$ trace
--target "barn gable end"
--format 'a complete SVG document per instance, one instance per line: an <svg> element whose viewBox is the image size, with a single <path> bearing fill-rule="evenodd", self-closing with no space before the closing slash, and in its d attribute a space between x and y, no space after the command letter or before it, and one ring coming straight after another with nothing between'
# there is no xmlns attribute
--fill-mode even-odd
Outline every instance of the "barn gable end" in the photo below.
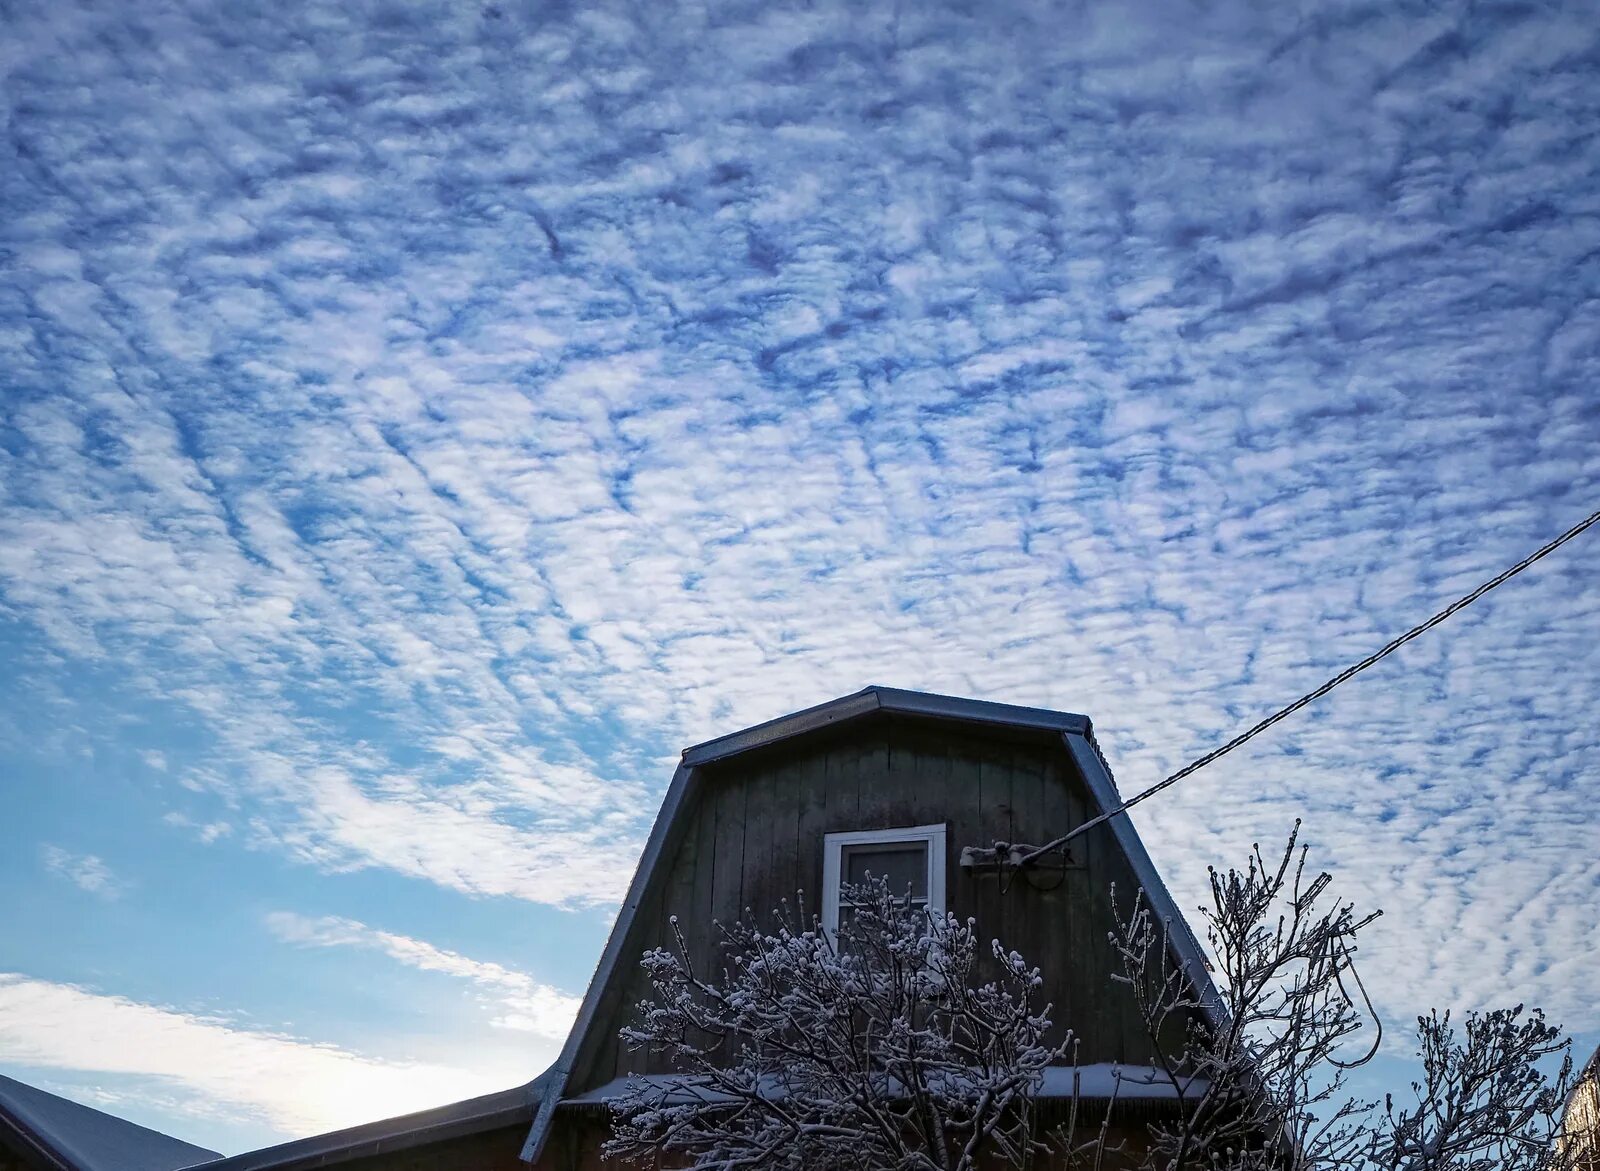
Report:
<svg viewBox="0 0 1600 1171"><path fill-rule="evenodd" d="M804 890L809 913L821 908L824 833L944 824L947 908L1022 953L1042 968L1055 1020L1078 1036L1080 1063L1151 1064L1156 1058L1128 1001L1110 982L1111 887L1126 901L1142 887L1158 915L1172 922L1173 954L1214 1002L1203 959L1126 817L1115 818L1073 842L1067 863L1007 877L960 867L962 847L1051 840L1116 805L1117 794L1082 716L870 687L861 693L686 750L571 1035L551 1075L522 1155L537 1160L561 1103L630 1074L663 1072L648 1055L627 1052L616 1037L646 989L637 960L646 949L670 944L674 916L697 966L714 971L720 960L715 920L730 921L748 908L760 920Z"/></svg>

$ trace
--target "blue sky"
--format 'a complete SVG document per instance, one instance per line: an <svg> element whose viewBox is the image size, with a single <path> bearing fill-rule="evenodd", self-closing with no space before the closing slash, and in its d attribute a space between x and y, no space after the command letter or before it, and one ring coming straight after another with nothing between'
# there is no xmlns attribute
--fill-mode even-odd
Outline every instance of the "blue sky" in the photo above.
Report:
<svg viewBox="0 0 1600 1171"><path fill-rule="evenodd" d="M1125 790L1160 778L1593 511L1600 491L1600 30L1587 3L530 5L495 3L1 4L0 455L0 1070L228 1152L518 1083L541 1071L557 1049L680 746L877 682L1088 712ZM1383 906L1363 967L1391 1024L1432 1005L1540 1004L1593 1044L1600 781L1600 540L1587 536L1311 710L1140 810L1136 821L1184 906L1200 901L1206 871L1304 816L1319 858L1361 904Z"/></svg>

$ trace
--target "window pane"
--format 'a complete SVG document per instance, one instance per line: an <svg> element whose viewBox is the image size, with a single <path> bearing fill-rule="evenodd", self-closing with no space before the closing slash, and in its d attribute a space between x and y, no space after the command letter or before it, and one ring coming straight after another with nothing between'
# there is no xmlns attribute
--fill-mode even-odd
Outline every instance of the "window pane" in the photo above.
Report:
<svg viewBox="0 0 1600 1171"><path fill-rule="evenodd" d="M913 897L919 900L927 899L928 862L926 841L898 843L875 843L843 847L842 871L844 883L857 884L867 882L869 873L873 880L886 879L893 894L904 895L909 885Z"/></svg>

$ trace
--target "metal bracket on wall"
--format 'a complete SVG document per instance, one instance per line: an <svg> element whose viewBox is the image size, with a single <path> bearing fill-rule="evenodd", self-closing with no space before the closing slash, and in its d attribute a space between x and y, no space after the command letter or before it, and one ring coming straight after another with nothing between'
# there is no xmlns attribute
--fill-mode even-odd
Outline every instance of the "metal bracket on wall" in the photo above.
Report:
<svg viewBox="0 0 1600 1171"><path fill-rule="evenodd" d="M973 873L998 872L1018 869L1021 860L1039 847L1021 843L996 842L992 847L966 846L962 848L958 864L963 870ZM1038 856L1030 865L1042 871L1081 869L1085 864L1066 847Z"/></svg>

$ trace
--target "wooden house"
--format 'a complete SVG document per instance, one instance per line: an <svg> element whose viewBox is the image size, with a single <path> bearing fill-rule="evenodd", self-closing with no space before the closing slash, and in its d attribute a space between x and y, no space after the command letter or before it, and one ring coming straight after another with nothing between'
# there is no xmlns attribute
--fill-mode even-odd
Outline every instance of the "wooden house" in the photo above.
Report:
<svg viewBox="0 0 1600 1171"><path fill-rule="evenodd" d="M1600 1171L1600 1049L1597 1049L1577 1077L1564 1107L1558 1143L1571 1171Z"/></svg>
<svg viewBox="0 0 1600 1171"><path fill-rule="evenodd" d="M1004 843L1045 844L1118 803L1117 792L1085 716L876 687L685 750L577 1019L556 1065L525 1087L433 1111L219 1161L207 1171L276 1171L333 1166L390 1171L574 1171L600 1167L609 1101L634 1077L666 1073L619 1043L618 1032L647 988L638 961L645 949L667 945L674 916L698 965L714 970L719 944L714 922L774 908L801 889L826 918L836 914L840 878L891 856L929 907L969 917L1043 969L1055 1021L1079 1038L1078 1066L1045 1081L1044 1097L1118 1098L1118 1123L1136 1144L1139 1124L1172 1097L1152 1068L1158 1058L1129 998L1111 980L1112 887L1130 900L1139 889L1170 927L1172 957L1214 1001L1203 956L1126 817L1116 817L1075 840L1066 856L1008 883L994 867L972 866L973 851Z"/></svg>

